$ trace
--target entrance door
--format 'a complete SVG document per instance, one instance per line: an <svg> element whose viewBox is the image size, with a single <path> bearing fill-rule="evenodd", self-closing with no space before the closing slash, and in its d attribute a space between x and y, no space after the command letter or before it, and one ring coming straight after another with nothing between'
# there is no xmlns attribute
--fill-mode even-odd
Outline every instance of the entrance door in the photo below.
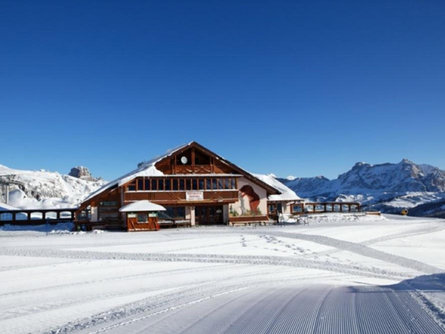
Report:
<svg viewBox="0 0 445 334"><path fill-rule="evenodd" d="M222 224L224 223L223 218L223 207L221 206L196 206L195 209L195 219L197 224L200 225L211 225Z"/></svg>

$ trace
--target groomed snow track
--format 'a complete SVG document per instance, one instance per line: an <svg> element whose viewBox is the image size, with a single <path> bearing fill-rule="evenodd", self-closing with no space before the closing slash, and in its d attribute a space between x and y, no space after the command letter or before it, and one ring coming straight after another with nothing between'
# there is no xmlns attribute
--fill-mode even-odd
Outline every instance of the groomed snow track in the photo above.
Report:
<svg viewBox="0 0 445 334"><path fill-rule="evenodd" d="M139 313L127 305L125 317L120 318L110 313L82 324L60 328L52 333L130 333L227 333L234 334L243 333L248 334L275 333L279 334L296 333L360 333L403 334L408 333L443 334L444 330L434 321L408 293L380 287L336 287L319 285L321 286L278 287L269 288L261 287L226 287L226 289L215 289L195 291L175 297L172 303L167 303L149 308L139 308Z"/></svg>
<svg viewBox="0 0 445 334"><path fill-rule="evenodd" d="M385 233L381 231L382 225L376 225L376 232L356 242L354 237L322 230L323 235L317 233L317 227L289 227L189 229L136 234L115 233L47 235L43 234L15 236L9 232L0 237L0 333L192 333L379 333L386 334L419 333L445 333L445 314L443 306L445 286L445 275L441 274L445 261L433 261L445 238L443 223L401 225L397 222ZM392 252L393 243L401 238L404 244L410 245L419 235L436 237L427 262L406 252ZM356 224L346 229L360 228ZM422 241L422 251L428 253ZM386 243L392 247L382 247Z"/></svg>

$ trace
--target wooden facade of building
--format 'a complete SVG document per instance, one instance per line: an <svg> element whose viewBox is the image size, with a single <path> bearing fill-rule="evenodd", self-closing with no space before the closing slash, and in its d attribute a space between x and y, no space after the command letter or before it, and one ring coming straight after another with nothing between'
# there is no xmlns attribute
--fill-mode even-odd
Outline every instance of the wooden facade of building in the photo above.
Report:
<svg viewBox="0 0 445 334"><path fill-rule="evenodd" d="M134 202L146 200L163 206L166 210L158 212L157 221L161 227L166 226L222 224L229 224L231 219L236 220L240 217L251 222L267 220L267 199L270 194L281 194L277 189L195 142L192 142L170 152L162 157L140 164L138 169L106 185L89 196L80 206L76 214L76 225L88 228L101 228L130 230L128 215L136 217L130 213L123 213L118 210L124 206ZM145 226L143 221L137 223L138 229L151 229L148 220Z"/></svg>

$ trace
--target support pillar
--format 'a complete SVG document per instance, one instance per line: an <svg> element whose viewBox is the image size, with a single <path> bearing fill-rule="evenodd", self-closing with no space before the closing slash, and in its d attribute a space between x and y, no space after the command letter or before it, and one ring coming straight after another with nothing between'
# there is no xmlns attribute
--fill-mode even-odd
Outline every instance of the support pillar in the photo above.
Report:
<svg viewBox="0 0 445 334"><path fill-rule="evenodd" d="M196 225L195 214L195 206L191 206L190 209L190 218L191 226L195 226Z"/></svg>
<svg viewBox="0 0 445 334"><path fill-rule="evenodd" d="M5 193L5 203L8 204L9 204L9 185L6 185L5 190L6 190Z"/></svg>

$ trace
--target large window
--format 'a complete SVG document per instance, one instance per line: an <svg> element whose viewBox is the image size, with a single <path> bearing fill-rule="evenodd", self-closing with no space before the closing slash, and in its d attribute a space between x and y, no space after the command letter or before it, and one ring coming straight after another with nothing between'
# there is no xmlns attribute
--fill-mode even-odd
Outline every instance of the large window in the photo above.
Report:
<svg viewBox="0 0 445 334"><path fill-rule="evenodd" d="M214 178L202 177L198 178L192 177L186 177L182 178L174 177L160 177L148 178L140 177L130 182L127 186L127 191L175 191L198 190L232 190L236 189L236 179L232 177L218 177Z"/></svg>
<svg viewBox="0 0 445 334"><path fill-rule="evenodd" d="M185 219L185 207L168 207L167 205L166 210L167 211L161 211L158 213L158 217L161 219L167 219L171 220L180 219Z"/></svg>

